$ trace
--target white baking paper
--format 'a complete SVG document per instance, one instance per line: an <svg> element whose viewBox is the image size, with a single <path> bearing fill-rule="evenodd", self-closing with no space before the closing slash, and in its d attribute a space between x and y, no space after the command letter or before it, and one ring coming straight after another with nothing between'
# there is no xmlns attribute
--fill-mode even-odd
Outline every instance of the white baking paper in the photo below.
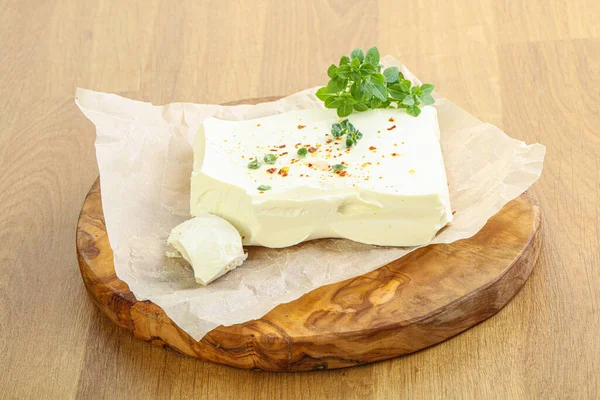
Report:
<svg viewBox="0 0 600 400"><path fill-rule="evenodd" d="M75 102L96 127L96 153L100 172L103 209L117 276L127 283L138 300L150 300L161 307L176 324L198 340L218 325L230 325L259 318L279 304L289 302L318 287L364 274L403 256L415 248L384 248L335 239L313 241L285 249L247 248L249 259L240 267L204 288L195 282L191 268L183 262L165 257L166 239L171 229L189 217L189 188L193 157L192 146L194 134L204 119L211 116L235 120L256 118L294 110L324 107L314 95L315 87L274 102L252 105L227 106L178 103L156 106L110 94L78 89ZM546 148L539 144L529 145L511 138L495 126L482 122L438 94L434 94L441 132L441 143L449 182L451 205L456 212L453 223L439 234L432 243L448 243L473 236L509 201L519 196L540 177ZM387 66L397 66L407 78L420 83L400 62L387 55L382 62Z"/></svg>

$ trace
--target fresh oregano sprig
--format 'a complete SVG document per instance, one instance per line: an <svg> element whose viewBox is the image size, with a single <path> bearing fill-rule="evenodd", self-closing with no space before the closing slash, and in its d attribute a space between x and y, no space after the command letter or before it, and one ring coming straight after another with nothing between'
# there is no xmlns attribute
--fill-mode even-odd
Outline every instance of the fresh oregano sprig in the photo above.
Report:
<svg viewBox="0 0 600 400"><path fill-rule="evenodd" d="M421 113L419 106L433 104L434 100L431 94L434 88L432 84L417 85L413 86L411 81L404 78L403 74L395 67L390 67L382 71L383 66L379 63L380 55L377 47L372 47L365 54L362 49L354 49L349 57L342 56L338 65L332 64L327 71L330 80L327 86L321 88L316 92L316 96L323 101L327 108L336 109L339 117L346 117L354 111L365 111L370 109L394 107L406 109L410 115L417 116Z"/></svg>
<svg viewBox="0 0 600 400"><path fill-rule="evenodd" d="M338 123L333 123L331 133L336 138L340 138L346 135L346 146L350 147L357 144L359 140L363 137L363 134L352 124L347 120L349 119L345 119Z"/></svg>

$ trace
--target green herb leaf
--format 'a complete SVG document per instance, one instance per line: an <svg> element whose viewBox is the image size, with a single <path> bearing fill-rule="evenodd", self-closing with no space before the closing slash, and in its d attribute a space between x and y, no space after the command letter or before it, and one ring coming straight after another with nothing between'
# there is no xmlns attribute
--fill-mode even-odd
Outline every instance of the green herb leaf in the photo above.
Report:
<svg viewBox="0 0 600 400"><path fill-rule="evenodd" d="M433 97L428 93L424 93L422 97L422 104L427 105L431 105L435 103L435 101Z"/></svg>
<svg viewBox="0 0 600 400"><path fill-rule="evenodd" d="M337 76L343 78L343 79L347 79L349 78L352 71L350 66L348 65L341 65L337 70Z"/></svg>
<svg viewBox="0 0 600 400"><path fill-rule="evenodd" d="M350 62L350 58L346 56L342 56L340 60L339 65L340 67L349 63Z"/></svg>
<svg viewBox="0 0 600 400"><path fill-rule="evenodd" d="M327 86L327 91L330 93L337 93L346 88L347 83L347 79L345 79L339 76L336 77L330 80Z"/></svg>
<svg viewBox="0 0 600 400"><path fill-rule="evenodd" d="M348 103L344 103L340 105L339 105L337 109L337 115L342 118L347 116L351 114L353 110L353 105Z"/></svg>
<svg viewBox="0 0 600 400"><path fill-rule="evenodd" d="M371 81L383 84L385 84L386 80L384 75L379 73L375 74L376 75L371 76Z"/></svg>
<svg viewBox="0 0 600 400"><path fill-rule="evenodd" d="M411 96L406 96L402 101L401 103L404 105L409 106L413 106L415 103L414 98Z"/></svg>
<svg viewBox="0 0 600 400"><path fill-rule="evenodd" d="M434 89L434 85L430 84L422 84L420 88L423 93L431 93Z"/></svg>
<svg viewBox="0 0 600 400"><path fill-rule="evenodd" d="M416 117L421 113L421 109L417 106L416 105L407 108L407 113L415 117Z"/></svg>
<svg viewBox="0 0 600 400"><path fill-rule="evenodd" d="M411 96L406 96L402 102L405 106L411 106L415 104L415 99Z"/></svg>
<svg viewBox="0 0 600 400"><path fill-rule="evenodd" d="M256 157L246 166L250 169L255 169L253 170L260 168L261 164Z"/></svg>
<svg viewBox="0 0 600 400"><path fill-rule="evenodd" d="M360 66L360 72L362 76L372 75L378 73L377 69L373 64L369 63L365 63Z"/></svg>
<svg viewBox="0 0 600 400"><path fill-rule="evenodd" d="M316 97L323 101L332 96L332 94L327 92L327 87L323 87L319 89L318 89L316 93L315 92Z"/></svg>
<svg viewBox="0 0 600 400"><path fill-rule="evenodd" d="M380 100L383 101L387 100L388 96L388 92L387 88L384 84L377 82L373 83L374 86L373 95Z"/></svg>
<svg viewBox="0 0 600 400"><path fill-rule="evenodd" d="M382 103L382 101L374 97L373 97L369 103L369 107L372 109L374 109L379 108Z"/></svg>
<svg viewBox="0 0 600 400"><path fill-rule="evenodd" d="M267 185L261 185L256 188L260 191L266 191L271 190L271 186Z"/></svg>
<svg viewBox="0 0 600 400"><path fill-rule="evenodd" d="M362 103L357 103L353 105L354 110L355 110L360 112L368 110L369 108L366 104Z"/></svg>
<svg viewBox="0 0 600 400"><path fill-rule="evenodd" d="M408 93L404 91L404 90L401 84L396 84L388 88L389 90L389 94L392 99L402 101L408 94Z"/></svg>
<svg viewBox="0 0 600 400"><path fill-rule="evenodd" d="M365 57L365 61L373 64L376 65L379 63L380 59L380 55L378 50L375 46L368 49L368 50Z"/></svg>
<svg viewBox="0 0 600 400"><path fill-rule="evenodd" d="M330 109L334 109L338 107L341 103L341 97L336 95L331 95L331 96L327 98L324 102L325 107Z"/></svg>
<svg viewBox="0 0 600 400"><path fill-rule="evenodd" d="M267 164L275 164L276 161L278 157L274 154L266 154L263 159L263 161Z"/></svg>
<svg viewBox="0 0 600 400"><path fill-rule="evenodd" d="M398 81L399 76L399 72L397 68L395 67L390 67L386 69L385 69L383 73L383 74L385 78L386 82L391 83Z"/></svg>
<svg viewBox="0 0 600 400"><path fill-rule="evenodd" d="M307 148L303 147L302 147L297 151L297 155L301 157L305 157L306 156L308 152Z"/></svg>
<svg viewBox="0 0 600 400"><path fill-rule="evenodd" d="M335 78L337 75L337 69L338 69L336 65L332 64L331 64L327 72L329 77L331 78Z"/></svg>
<svg viewBox="0 0 600 400"><path fill-rule="evenodd" d="M336 164L332 166L333 171L338 172L342 171L347 168L345 165L341 164Z"/></svg>
<svg viewBox="0 0 600 400"><path fill-rule="evenodd" d="M331 131L332 135L336 138L343 136L346 132L347 128L345 124L341 123L335 123L332 125L332 129ZM341 122L348 121L346 120L345 120Z"/></svg>
<svg viewBox="0 0 600 400"><path fill-rule="evenodd" d="M367 101L373 96L374 88L375 90L374 84L368 81L363 81L357 88L356 92L356 96L359 101Z"/></svg>
<svg viewBox="0 0 600 400"><path fill-rule="evenodd" d="M401 90L404 92L409 93L411 92L411 85L412 85L411 81L404 79L403 79L400 83Z"/></svg>
<svg viewBox="0 0 600 400"><path fill-rule="evenodd" d="M352 59L358 59L360 63L362 63L364 59L364 54L362 49L358 48L352 51L350 57Z"/></svg>

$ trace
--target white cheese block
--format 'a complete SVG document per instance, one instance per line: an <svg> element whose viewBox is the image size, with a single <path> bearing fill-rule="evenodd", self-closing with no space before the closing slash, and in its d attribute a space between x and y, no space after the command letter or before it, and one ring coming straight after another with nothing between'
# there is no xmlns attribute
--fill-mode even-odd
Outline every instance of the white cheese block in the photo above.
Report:
<svg viewBox="0 0 600 400"><path fill-rule="evenodd" d="M446 176L439 141L439 129L435 107L424 107L420 116L415 118L398 109L383 109L351 114L348 120L365 135L357 145L347 149L344 140L336 140L331 134L331 125L340 121L334 110L316 109L290 112L258 119L242 121L228 121L212 118L206 120L196 136L194 148L194 167L191 179L191 215L213 213L229 221L241 234L244 244L279 248L318 238L345 238L369 244L399 246L414 246L429 242L439 230L452 220ZM265 153L279 156L274 165L263 163ZM262 164L258 170L248 169L248 163L257 156ZM308 147L310 152L303 158L296 154L300 146ZM348 167L336 174L331 167L337 163ZM271 190L258 190L259 185L269 185Z"/></svg>
<svg viewBox="0 0 600 400"><path fill-rule="evenodd" d="M218 278L227 272L241 265L247 257L243 250L240 236L236 229L225 220L217 216L209 214L204 214L184 222L173 229L168 239L169 243L180 252L182 257L190 263L194 271L195 278L198 283L206 285Z"/></svg>

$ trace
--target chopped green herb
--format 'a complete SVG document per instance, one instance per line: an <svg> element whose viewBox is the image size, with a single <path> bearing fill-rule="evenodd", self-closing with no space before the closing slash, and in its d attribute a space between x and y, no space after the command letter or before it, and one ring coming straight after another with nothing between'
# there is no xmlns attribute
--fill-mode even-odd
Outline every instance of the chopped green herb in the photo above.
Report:
<svg viewBox="0 0 600 400"><path fill-rule="evenodd" d="M268 154L264 156L264 162L268 164L274 164L276 161L278 157L274 154Z"/></svg>
<svg viewBox="0 0 600 400"><path fill-rule="evenodd" d="M341 164L336 164L332 166L332 167L335 172L339 172L347 168L345 165Z"/></svg>
<svg viewBox="0 0 600 400"><path fill-rule="evenodd" d="M345 119L339 123L333 123L331 133L335 138L339 138L346 135L346 146L350 147L353 145L357 145L358 142L364 135L347 120L349 119Z"/></svg>
<svg viewBox="0 0 600 400"><path fill-rule="evenodd" d="M404 78L403 74L395 67L390 67L382 71L379 50L375 47L371 47L365 54L362 49L356 49L352 51L350 58L343 56L340 61L339 66L333 64L328 68L327 73L330 80L327 86L320 88L315 95L324 102L326 108L336 109L338 116L345 117L356 111L361 112L369 109L397 107L406 109L410 115L416 116L420 114L419 105L433 105L435 101L431 94L434 88L432 84L412 85L411 81Z"/></svg>
<svg viewBox="0 0 600 400"><path fill-rule="evenodd" d="M261 164L255 156L255 159L250 162L247 166L250 169L256 169L260 168Z"/></svg>
<svg viewBox="0 0 600 400"><path fill-rule="evenodd" d="M265 185L261 185L256 188L260 191L266 191L271 190L271 186Z"/></svg>
<svg viewBox="0 0 600 400"><path fill-rule="evenodd" d="M302 147L297 151L297 155L301 157L305 157L306 156L308 152L307 148L303 147Z"/></svg>

